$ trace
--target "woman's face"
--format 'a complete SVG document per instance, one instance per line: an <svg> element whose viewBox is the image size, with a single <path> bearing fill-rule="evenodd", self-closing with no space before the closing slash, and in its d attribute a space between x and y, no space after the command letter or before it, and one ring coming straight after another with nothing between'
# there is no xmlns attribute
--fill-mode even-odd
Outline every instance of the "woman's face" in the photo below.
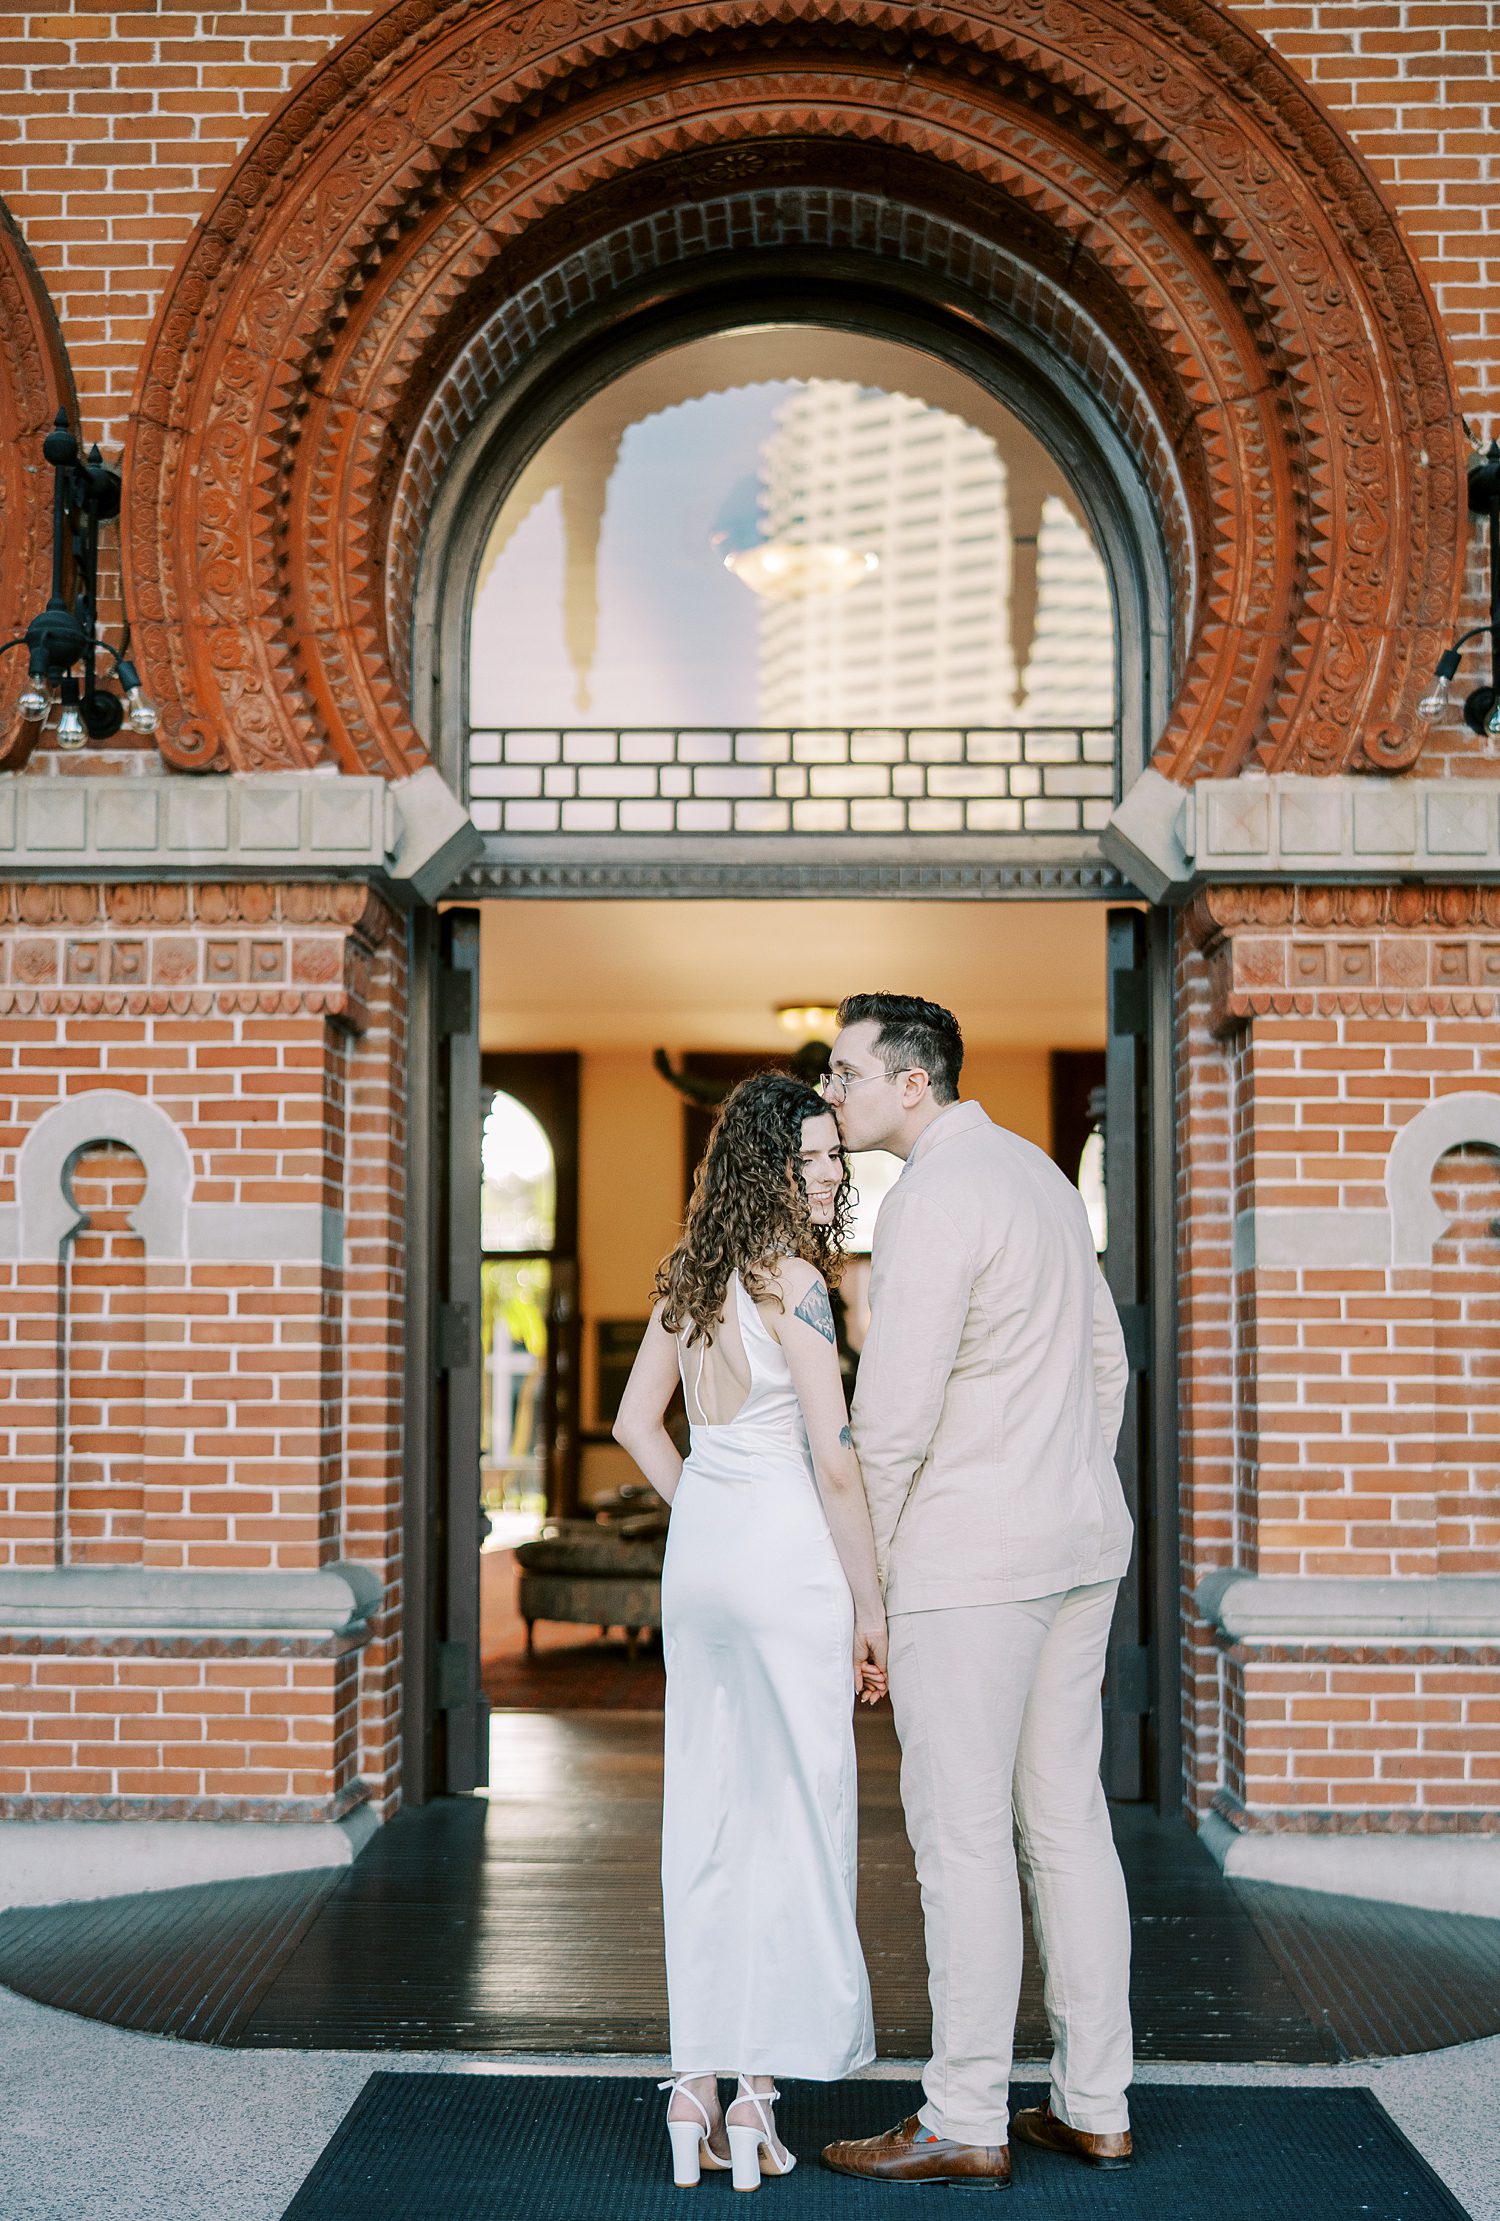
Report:
<svg viewBox="0 0 1500 2221"><path fill-rule="evenodd" d="M800 1168L814 1225L829 1225L833 1223L837 1198L844 1178L844 1158L837 1122L831 1111L807 1117L802 1124Z"/></svg>

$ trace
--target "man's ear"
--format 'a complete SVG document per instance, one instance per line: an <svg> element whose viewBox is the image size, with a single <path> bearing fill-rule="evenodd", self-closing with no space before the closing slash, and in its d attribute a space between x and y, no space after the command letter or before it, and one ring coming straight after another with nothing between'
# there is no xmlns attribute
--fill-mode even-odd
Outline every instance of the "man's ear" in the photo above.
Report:
<svg viewBox="0 0 1500 2221"><path fill-rule="evenodd" d="M931 1084L930 1075L920 1068L912 1068L905 1074L906 1092L906 1109L916 1108L930 1090Z"/></svg>

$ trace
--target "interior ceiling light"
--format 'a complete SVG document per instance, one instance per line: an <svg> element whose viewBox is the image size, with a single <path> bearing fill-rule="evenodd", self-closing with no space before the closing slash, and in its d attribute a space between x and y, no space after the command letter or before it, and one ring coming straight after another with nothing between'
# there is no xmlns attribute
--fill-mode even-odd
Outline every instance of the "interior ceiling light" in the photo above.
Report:
<svg viewBox="0 0 1500 2221"><path fill-rule="evenodd" d="M775 1014L781 1026L788 1032L817 1037L831 1035L837 1028L837 1006L833 1004L789 1004L776 1006Z"/></svg>
<svg viewBox="0 0 1500 2221"><path fill-rule="evenodd" d="M835 543L799 543L775 539L724 555L724 566L755 594L767 599L786 601L833 596L849 592L874 574L880 564L878 554Z"/></svg>

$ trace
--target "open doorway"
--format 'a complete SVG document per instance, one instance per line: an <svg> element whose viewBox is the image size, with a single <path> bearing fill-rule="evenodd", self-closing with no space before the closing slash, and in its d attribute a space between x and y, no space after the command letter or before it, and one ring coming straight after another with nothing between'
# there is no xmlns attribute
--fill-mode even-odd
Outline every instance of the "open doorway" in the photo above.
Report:
<svg viewBox="0 0 1500 2221"><path fill-rule="evenodd" d="M463 1080L447 1090L471 1131L432 1137L447 1157L439 1302L462 1360L438 1385L432 1493L450 1504L433 1586L434 1684L462 1729L460 1763L431 1768L432 1787L474 1786L484 1706L637 1707L662 1701L655 1640L663 1519L609 1434L615 1403L650 1308L654 1265L675 1239L714 1101L749 1068L812 1058L842 992L879 986L927 994L957 1011L969 1046L964 1091L1086 1184L1139 1371L1154 1381L1127 1416L1127 1491L1150 1509L1151 1424L1167 1410L1139 1231L1165 1189L1140 1121L1168 1060L1143 1034L1146 920L1086 898L1118 889L1096 841L1148 738L1160 658L1132 542L1065 413L995 357L862 307L827 323L760 303L755 317L669 320L494 418L434 573L432 698L486 855L466 884L504 898L463 913L473 996ZM1151 1686L1149 1588L1124 1605L1112 1687L1111 1788L1139 1797L1154 1775L1143 1724L1176 1702ZM840 1320L851 1377L857 1367L868 1273L856 1254ZM864 1249L894 1163L856 1166ZM463 1217L480 1185L515 1204L515 1224L486 1204L481 1257Z"/></svg>
<svg viewBox="0 0 1500 2221"><path fill-rule="evenodd" d="M674 1241L715 1102L744 1073L775 1063L818 1068L840 994L863 985L924 993L954 1008L966 1032L963 1094L1049 1153L1083 1187L1102 1252L1113 1200L1118 1243L1136 1200L1110 1196L1104 1145L1113 918L1093 903L552 902L487 904L480 918L479 1024L484 1187L484 1373L490 1420L482 1477L490 1528L483 1554L479 1665L488 1702L503 1710L654 1710L662 1704L658 1582L666 1516L609 1433L620 1391L649 1312L654 1265ZM852 1168L862 1199L839 1323L852 1387L867 1318L868 1251L881 1199L901 1167L876 1155Z"/></svg>

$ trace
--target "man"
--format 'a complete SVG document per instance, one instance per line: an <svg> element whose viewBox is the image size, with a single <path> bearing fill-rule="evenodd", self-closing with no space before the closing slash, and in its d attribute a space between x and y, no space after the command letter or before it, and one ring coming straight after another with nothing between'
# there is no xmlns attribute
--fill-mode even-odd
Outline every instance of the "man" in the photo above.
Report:
<svg viewBox="0 0 1500 2221"><path fill-rule="evenodd" d="M872 993L844 1000L824 1088L848 1150L886 1149L907 1161L877 1220L870 1291L872 1322L862 1353L851 1423L868 1496L889 1623L889 1685L902 1752L901 1790L924 1909L934 2036L921 2111L884 2136L828 2146L824 2161L842 2172L889 2180L1010 2181L1008 2136L1105 2167L1131 2159L1126 2091L1131 2075L1128 1905L1100 1780L1101 1684L1116 1588L1129 1560L1132 1528L1113 1460L1128 1375L1122 1335L1078 1192L1046 1155L957 1097L964 1045L951 1013L919 998ZM1026 1875L1044 1964L1053 2049L1049 2102L1008 2120L1008 2088L1023 1951L1018 1862Z"/></svg>

